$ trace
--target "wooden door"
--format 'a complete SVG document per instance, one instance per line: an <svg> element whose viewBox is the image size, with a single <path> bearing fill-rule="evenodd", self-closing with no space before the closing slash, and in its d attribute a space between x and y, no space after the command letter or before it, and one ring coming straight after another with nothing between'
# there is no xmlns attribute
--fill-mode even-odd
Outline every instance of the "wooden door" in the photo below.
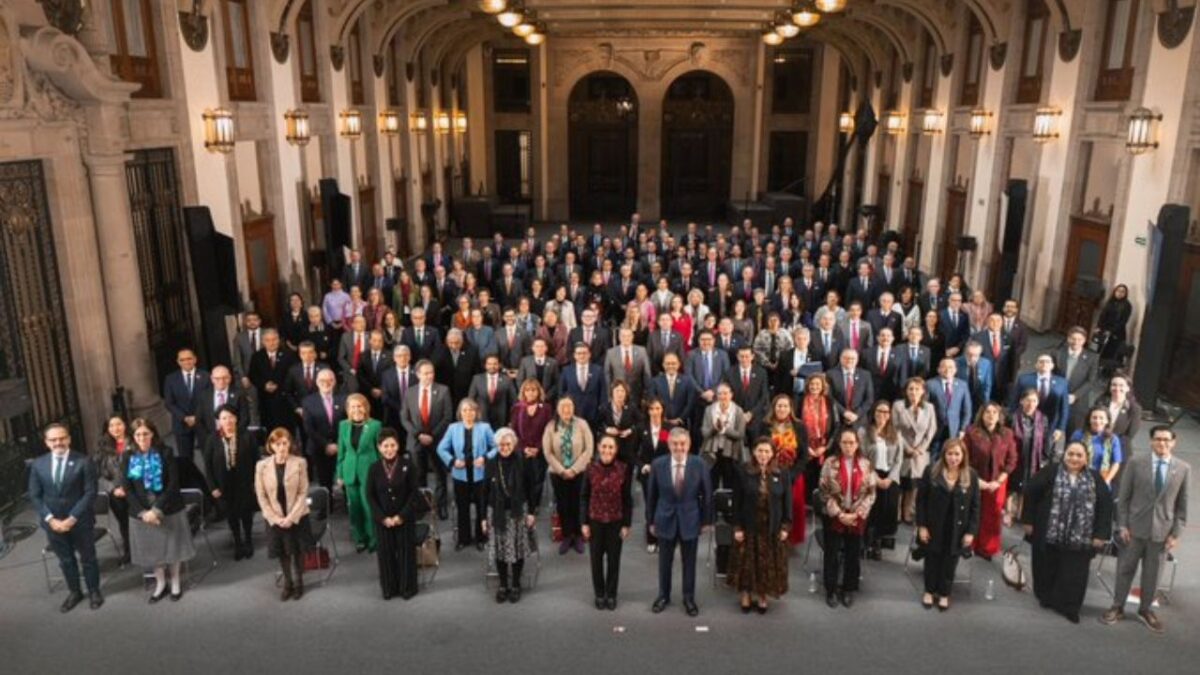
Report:
<svg viewBox="0 0 1200 675"><path fill-rule="evenodd" d="M1176 322L1172 327L1168 350L1169 367L1164 375L1163 392L1171 401L1193 410L1200 409L1200 360L1197 356L1200 351L1200 245L1188 244L1179 278L1179 305L1181 312L1175 316Z"/></svg>
<svg viewBox="0 0 1200 675"><path fill-rule="evenodd" d="M371 186L359 187L358 197L361 231L359 246L362 252L363 258L369 264L376 262L381 258L378 251L379 235L375 204L375 188Z"/></svg>
<svg viewBox="0 0 1200 675"><path fill-rule="evenodd" d="M1103 277L1109 234L1109 222L1081 216L1072 216L1069 240L1062 281L1062 299L1056 328L1061 333L1074 326L1089 328L1103 297Z"/></svg>
<svg viewBox="0 0 1200 675"><path fill-rule="evenodd" d="M959 254L958 247L958 240L963 233L967 196L965 188L954 186L947 189L947 197L946 220L941 245L939 272L944 280L958 271Z"/></svg>
<svg viewBox="0 0 1200 675"><path fill-rule="evenodd" d="M569 159L570 211L573 219L594 220L620 220L636 210L636 173L635 150L630 141L636 142L636 132L625 126L589 126L572 125L570 137Z"/></svg>
<svg viewBox="0 0 1200 675"><path fill-rule="evenodd" d="M661 184L661 216L667 218L718 219L723 217L730 198L734 101L731 91L722 79L710 73L694 72L679 77L668 87L663 109ZM745 200L748 195L735 196Z"/></svg>
<svg viewBox="0 0 1200 675"><path fill-rule="evenodd" d="M922 179L914 177L908 180L908 195L903 224L903 250L909 252L916 257L918 249L918 239L920 234L923 204L923 198L925 185Z"/></svg>
<svg viewBox="0 0 1200 675"><path fill-rule="evenodd" d="M280 288L275 246L273 214L263 214L248 218L243 224L243 234L245 245L247 274L250 298L256 310L263 318L265 325L278 325L280 301Z"/></svg>

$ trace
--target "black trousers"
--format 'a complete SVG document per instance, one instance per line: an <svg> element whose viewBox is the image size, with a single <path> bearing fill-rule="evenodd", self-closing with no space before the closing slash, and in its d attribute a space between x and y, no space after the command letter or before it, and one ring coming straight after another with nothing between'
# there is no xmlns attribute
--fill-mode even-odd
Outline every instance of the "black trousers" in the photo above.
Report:
<svg viewBox="0 0 1200 675"><path fill-rule="evenodd" d="M538 453L532 461L534 465L534 481L531 487L534 503L540 507L543 499L547 473L547 462L542 454Z"/></svg>
<svg viewBox="0 0 1200 675"><path fill-rule="evenodd" d="M513 588L520 589L524 563L523 559L510 564L498 560L496 564L501 587L506 588Z"/></svg>
<svg viewBox="0 0 1200 675"><path fill-rule="evenodd" d="M564 539L577 538L581 535L580 506L582 478L577 476L574 480L567 480L557 475L551 475L551 481L556 501L556 509L561 521L562 534Z"/></svg>
<svg viewBox="0 0 1200 675"><path fill-rule="evenodd" d="M672 539L659 539L659 597L669 600L671 596L672 582L672 572L675 550L677 545L681 550L683 581L682 593L684 601L694 600L695 582L695 574L698 545L698 539L683 540L677 537Z"/></svg>
<svg viewBox="0 0 1200 675"><path fill-rule="evenodd" d="M620 535L622 525L620 521L609 523L590 523L591 534L590 552L592 579L595 597L615 598L618 590L622 546L623 542Z"/></svg>
<svg viewBox="0 0 1200 675"><path fill-rule="evenodd" d="M950 597L958 563L961 557L956 551L937 551L927 550L924 562L924 592L943 597Z"/></svg>
<svg viewBox="0 0 1200 675"><path fill-rule="evenodd" d="M454 491L457 514L456 526L459 544L465 545L484 540L481 522L485 515L483 500L483 483L454 480ZM475 508L474 526L472 528L471 508L472 504ZM468 467L467 471L473 471L473 467Z"/></svg>
<svg viewBox="0 0 1200 675"><path fill-rule="evenodd" d="M645 536L647 545L658 545L658 538L650 532L650 528L653 523L653 515L647 511L645 515ZM638 473L638 479L641 485L643 498L648 494L648 489L650 477L648 474L642 474L639 466Z"/></svg>
<svg viewBox="0 0 1200 675"><path fill-rule="evenodd" d="M127 498L121 498L113 496L110 494L109 509L117 521L122 541L123 553L123 557L127 559L130 555L129 524L129 504Z"/></svg>
<svg viewBox="0 0 1200 675"><path fill-rule="evenodd" d="M67 587L73 592L81 592L80 581L80 562L82 562L83 574L89 591L99 591L100 587L99 567L96 555L93 526L77 523L68 533L59 533L51 531L48 525L44 525L49 545L57 557Z"/></svg>
<svg viewBox="0 0 1200 675"><path fill-rule="evenodd" d="M1036 541L1032 548L1032 566L1034 593L1042 606L1050 608L1068 618L1077 618L1085 596L1087 587L1090 561L1093 555L1091 550L1070 550Z"/></svg>
<svg viewBox="0 0 1200 675"><path fill-rule="evenodd" d="M868 525L869 531L869 539L872 546L878 547L882 538L894 538L898 528L898 515L901 492L899 482L892 483L888 489L876 489L876 500L869 515ZM885 478L887 473L883 473L879 478Z"/></svg>
<svg viewBox="0 0 1200 675"><path fill-rule="evenodd" d="M850 592L858 590L860 573L860 554L863 536L855 533L835 531L831 524L832 520L827 520L824 528L825 540L823 561L824 583L827 594L839 590ZM837 582L841 571L841 584Z"/></svg>
<svg viewBox="0 0 1200 675"><path fill-rule="evenodd" d="M252 546L251 536L253 517L253 511L246 513L237 513L229 512L227 518L228 524L234 539L235 545L240 545L244 544L248 547Z"/></svg>
<svg viewBox="0 0 1200 675"><path fill-rule="evenodd" d="M726 457L718 456L711 470L711 477L712 487L714 491L720 487L728 488L732 489L737 479L737 471L736 464L733 459Z"/></svg>

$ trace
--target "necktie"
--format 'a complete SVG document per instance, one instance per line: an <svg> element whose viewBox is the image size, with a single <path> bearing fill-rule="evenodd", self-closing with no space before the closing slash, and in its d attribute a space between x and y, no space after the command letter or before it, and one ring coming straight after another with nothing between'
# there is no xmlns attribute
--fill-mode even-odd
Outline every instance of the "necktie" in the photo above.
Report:
<svg viewBox="0 0 1200 675"><path fill-rule="evenodd" d="M311 389L313 385L312 366L305 366L305 383L306 389Z"/></svg>
<svg viewBox="0 0 1200 675"><path fill-rule="evenodd" d="M853 408L854 390L854 380L852 372L846 372L846 399L845 404L847 408Z"/></svg>
<svg viewBox="0 0 1200 675"><path fill-rule="evenodd" d="M1013 319L1006 319L1005 324L1005 333L1011 333L1013 326Z"/></svg>
<svg viewBox="0 0 1200 675"><path fill-rule="evenodd" d="M193 373L187 373L185 377L186 383L186 387L189 393L189 394L193 393Z"/></svg>
<svg viewBox="0 0 1200 675"><path fill-rule="evenodd" d="M949 407L952 396L952 382L948 380L944 382L944 386L946 402L947 407Z"/></svg>
<svg viewBox="0 0 1200 675"><path fill-rule="evenodd" d="M585 329L584 334L584 342L590 345L592 341L592 331L589 327L589 329Z"/></svg>
<svg viewBox="0 0 1200 675"><path fill-rule="evenodd" d="M428 387L424 387L422 390L420 406L420 413L424 427L428 428L430 423L430 393Z"/></svg>
<svg viewBox="0 0 1200 675"><path fill-rule="evenodd" d="M712 356L711 352L705 352L705 378L704 385L706 390L711 389L712 387Z"/></svg>
<svg viewBox="0 0 1200 675"><path fill-rule="evenodd" d="M685 478L685 465L682 463L675 463L674 482L674 487L677 497L683 497Z"/></svg>
<svg viewBox="0 0 1200 675"><path fill-rule="evenodd" d="M250 341L251 351L254 352L258 351L258 334L256 330L250 332Z"/></svg>
<svg viewBox="0 0 1200 675"><path fill-rule="evenodd" d="M218 410L226 404L227 398L227 393L224 391L222 391L217 393L216 409Z"/></svg>
<svg viewBox="0 0 1200 675"><path fill-rule="evenodd" d="M633 370L633 366L630 349L626 348L624 350L624 368L627 374L631 374Z"/></svg>
<svg viewBox="0 0 1200 675"><path fill-rule="evenodd" d="M992 349L994 358L999 359L1001 352L1001 344L999 335L993 331L992 336Z"/></svg>
<svg viewBox="0 0 1200 675"><path fill-rule="evenodd" d="M579 384L581 391L586 390L587 382L587 368L582 366L578 370L578 374Z"/></svg>
<svg viewBox="0 0 1200 675"><path fill-rule="evenodd" d="M743 368L742 373L742 382L744 390L748 390L750 385L750 375L749 370Z"/></svg>
<svg viewBox="0 0 1200 675"><path fill-rule="evenodd" d="M856 350L858 350L860 341L859 334L858 322L854 320L851 324L851 347Z"/></svg>
<svg viewBox="0 0 1200 675"><path fill-rule="evenodd" d="M274 369L276 365L276 353L269 353L269 362L271 369Z"/></svg>
<svg viewBox="0 0 1200 675"><path fill-rule="evenodd" d="M510 349L514 348L515 342L515 331L512 327L508 327L508 344Z"/></svg>
<svg viewBox="0 0 1200 675"><path fill-rule="evenodd" d="M488 394L489 402L494 402L496 393L496 375L489 375L489 379Z"/></svg>
<svg viewBox="0 0 1200 675"><path fill-rule="evenodd" d="M910 346L910 361L914 364L918 362L918 347L914 346Z"/></svg>
<svg viewBox="0 0 1200 675"><path fill-rule="evenodd" d="M323 396L324 405L328 421L332 426L334 419L334 413L332 397L330 396Z"/></svg>
<svg viewBox="0 0 1200 675"><path fill-rule="evenodd" d="M55 463L54 476L53 480L56 488L60 488L62 484L65 464L65 457L55 457Z"/></svg>
<svg viewBox="0 0 1200 675"><path fill-rule="evenodd" d="M357 369L360 359L363 345L361 334L358 334L355 339L354 347L351 364L353 369Z"/></svg>
<svg viewBox="0 0 1200 675"><path fill-rule="evenodd" d="M423 328L417 328L416 333L416 342L418 346L423 345Z"/></svg>
<svg viewBox="0 0 1200 675"><path fill-rule="evenodd" d="M887 365L888 355L887 350L881 348L880 353L880 369L881 373L886 373L887 369Z"/></svg>
<svg viewBox="0 0 1200 675"><path fill-rule="evenodd" d="M408 381L407 371L402 369L399 373L399 380L401 395L401 401L405 398L407 389Z"/></svg>
<svg viewBox="0 0 1200 675"><path fill-rule="evenodd" d="M674 395L675 387L675 376L667 376L668 386L668 397L673 399Z"/></svg>
<svg viewBox="0 0 1200 675"><path fill-rule="evenodd" d="M1042 377L1039 381L1039 397L1044 400L1048 395L1049 387L1048 382L1048 378Z"/></svg>
<svg viewBox="0 0 1200 675"><path fill-rule="evenodd" d="M1155 480L1155 485L1156 495L1161 493L1165 485L1165 474L1164 470L1167 463L1161 459L1156 461Z"/></svg>

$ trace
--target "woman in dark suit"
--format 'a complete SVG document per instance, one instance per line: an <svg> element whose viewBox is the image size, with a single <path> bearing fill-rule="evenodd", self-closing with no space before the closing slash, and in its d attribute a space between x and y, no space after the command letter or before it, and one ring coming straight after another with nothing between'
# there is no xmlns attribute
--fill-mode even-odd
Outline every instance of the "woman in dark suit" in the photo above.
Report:
<svg viewBox="0 0 1200 675"><path fill-rule="evenodd" d="M519 439L512 429L505 427L495 433L497 453L486 461L483 486L484 516L481 525L484 534L488 537L487 554L497 569L500 582L496 597L496 603L517 603L521 596L521 583L524 561L534 548L532 531L536 524L537 505L535 487L534 464L518 449Z"/></svg>
<svg viewBox="0 0 1200 675"><path fill-rule="evenodd" d="M108 494L110 511L117 520L122 540L123 551L120 564L124 565L130 563L129 516L129 502L121 479L122 473L121 464L124 453L133 446L133 440L129 437L127 423L117 414L108 419L98 445L98 449L93 459L97 472L99 490Z"/></svg>
<svg viewBox="0 0 1200 675"><path fill-rule="evenodd" d="M761 438L754 443L751 462L739 468L733 491L734 545L730 559L728 584L740 592L740 604L743 614L752 611L751 596L757 596L756 609L759 614L766 614L769 596L777 598L787 593L789 544L793 514L791 486L786 472L781 472L776 463L776 449L769 438Z"/></svg>
<svg viewBox="0 0 1200 675"><path fill-rule="evenodd" d="M211 497L216 501L220 510L226 517L234 542L234 560L253 558L253 547L251 534L253 517L258 505L255 490L255 466L259 459L259 450L251 434L239 429L237 409L231 405L224 405L217 414L217 433L210 435L203 450Z"/></svg>
<svg viewBox="0 0 1200 675"><path fill-rule="evenodd" d="M646 416L639 426L636 434L638 446L637 460L639 467L637 474L644 495L648 494L648 486L652 462L659 457L669 455L669 449L667 441L671 426L667 424L664 415L665 408L662 401L656 398L650 398L645 402ZM650 531L651 519L648 514L646 521L646 531L647 551L652 554L658 552L657 539Z"/></svg>
<svg viewBox="0 0 1200 675"><path fill-rule="evenodd" d="M1096 402L1095 407L1108 409L1110 422L1109 430L1119 438L1124 463L1128 464L1133 458L1132 440L1136 437L1140 427L1142 408L1132 395L1130 378L1123 373L1117 373L1110 379L1107 393L1103 394Z"/></svg>
<svg viewBox="0 0 1200 675"><path fill-rule="evenodd" d="M946 354L946 339L940 324L940 318L937 311L928 311L925 316L923 324L923 336L920 344L930 350L930 363L939 364Z"/></svg>
<svg viewBox="0 0 1200 675"><path fill-rule="evenodd" d="M1118 284L1101 310L1096 328L1109 334L1109 339L1105 342L1100 357L1106 359L1114 357L1125 343L1127 336L1127 326L1132 314L1132 305L1128 298L1128 287L1124 284Z"/></svg>
<svg viewBox="0 0 1200 675"><path fill-rule="evenodd" d="M618 590L622 544L628 535L632 518L631 473L623 460L618 458L618 441L610 435L605 435L598 442L596 458L584 476L581 497L582 535L590 544L591 569L596 609L615 610Z"/></svg>
<svg viewBox="0 0 1200 675"><path fill-rule="evenodd" d="M305 338L308 322L305 300L299 293L291 293L288 299L288 310L283 318L279 332L284 339L289 349L293 351L298 350L299 345Z"/></svg>
<svg viewBox="0 0 1200 675"><path fill-rule="evenodd" d="M132 448L123 453L121 468L122 486L127 495L131 516L130 532L131 560L135 566L153 569L156 585L149 602L154 604L165 598L169 574L171 599L176 602L182 597L181 564L195 556L195 550L180 488L180 474L172 450L161 441L156 428L150 421L140 418L132 421L130 426L134 443Z"/></svg>
<svg viewBox="0 0 1200 675"><path fill-rule="evenodd" d="M371 465L367 474L366 494L376 532L377 556L382 594L385 600L398 596L406 600L411 598L418 592L418 568L416 523L429 506L420 491L419 473L408 454L402 452L398 434L393 428L384 428L379 434L377 444L380 459Z"/></svg>
<svg viewBox="0 0 1200 675"><path fill-rule="evenodd" d="M917 483L916 505L917 551L924 553L924 592L921 602L926 609L932 608L936 600L940 612L947 609L958 562L963 553L971 549L980 524L980 493L978 477L968 462L966 445L958 438L947 440L938 461L927 468Z"/></svg>
<svg viewBox="0 0 1200 675"><path fill-rule="evenodd" d="M1041 605L1054 610L1073 623L1079 623L1079 612L1086 592L1091 558L1111 537L1113 503L1109 489L1099 472L1088 466L1088 449L1082 442L1072 441L1065 448L1062 461L1045 467L1027 482L1021 519L1027 539L1032 543L1032 567L1034 592Z"/></svg>
<svg viewBox="0 0 1200 675"><path fill-rule="evenodd" d="M618 458L629 474L628 479L632 480L634 463L637 457L638 443L636 428L641 422L641 416L629 400L629 386L620 379L610 384L609 405L602 408L598 427L608 436L612 436L617 443L618 451Z"/></svg>

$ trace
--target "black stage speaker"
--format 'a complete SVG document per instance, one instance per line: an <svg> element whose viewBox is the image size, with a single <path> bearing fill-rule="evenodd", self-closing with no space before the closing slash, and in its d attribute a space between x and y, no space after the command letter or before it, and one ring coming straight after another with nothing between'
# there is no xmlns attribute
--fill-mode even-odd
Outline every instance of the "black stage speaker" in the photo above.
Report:
<svg viewBox="0 0 1200 675"><path fill-rule="evenodd" d="M1134 389L1141 404L1147 411L1157 408L1157 399L1164 375L1169 365L1170 341L1180 328L1178 324L1183 314L1178 305L1186 298L1178 298L1178 280L1182 267L1186 233L1190 218L1190 207L1176 204L1166 204L1160 210L1156 228L1161 235L1152 251L1148 276L1152 281L1152 294L1141 324L1142 330L1137 346L1138 357L1134 373Z"/></svg>
<svg viewBox="0 0 1200 675"><path fill-rule="evenodd" d="M318 181L325 226L326 262L331 278L340 278L345 261L341 249L351 247L351 200L347 195L340 193L336 179L324 178Z"/></svg>
<svg viewBox="0 0 1200 675"><path fill-rule="evenodd" d="M965 251L969 252L977 250L977 239L972 236L960 236L957 241L957 250L961 252Z"/></svg>
<svg viewBox="0 0 1200 675"><path fill-rule="evenodd" d="M1017 270L1026 212L1028 192L1027 181L1020 179L1013 179L1008 182L1005 193L1008 199L1008 205L1005 217L1004 237L1001 243L1001 257L998 268L995 272L997 280L995 286L996 295L994 299L1000 302L1013 297L1014 281Z"/></svg>
<svg viewBox="0 0 1200 675"><path fill-rule="evenodd" d="M232 238L215 231L208 206L183 208L185 227L187 231L193 279L199 301L201 318L201 353L210 366L231 363L230 343L225 324L225 316L241 311L241 299L237 283L236 262Z"/></svg>

